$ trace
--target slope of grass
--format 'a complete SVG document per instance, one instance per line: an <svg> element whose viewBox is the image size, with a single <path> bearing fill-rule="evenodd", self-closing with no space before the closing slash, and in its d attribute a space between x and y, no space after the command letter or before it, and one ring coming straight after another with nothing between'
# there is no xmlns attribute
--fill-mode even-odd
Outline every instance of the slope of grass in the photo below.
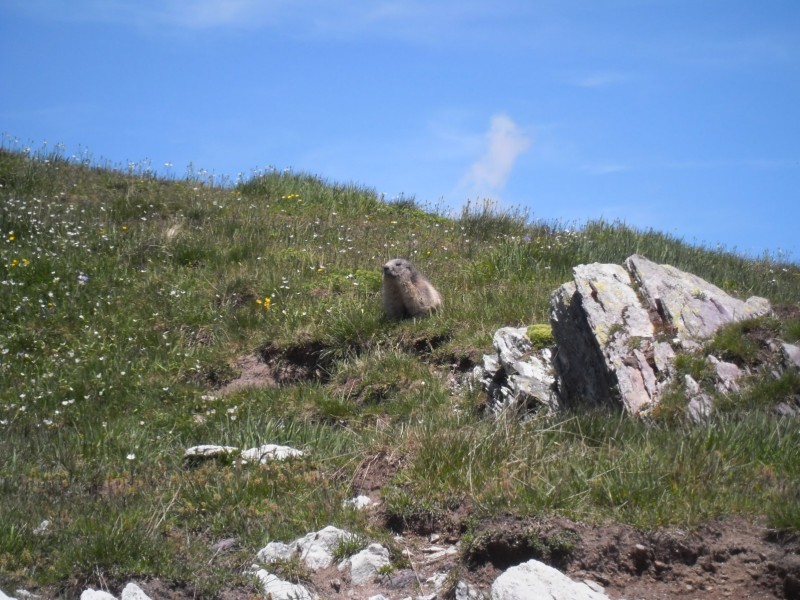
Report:
<svg viewBox="0 0 800 600"><path fill-rule="evenodd" d="M597 221L574 230L481 206L451 217L424 210L411 201L389 203L361 186L332 184L305 174L271 172L225 187L195 176L164 181L138 165L120 171L56 153L36 155L0 149L0 588L50 586L68 596L87 585L152 575L196 587L197 596L211 598L226 587L250 584L240 575L266 541L287 539L331 523L369 535L366 517L341 506L359 464L383 451L403 458L384 489L387 512L396 523L436 518L463 506L477 519L499 513L561 514L588 520L617 519L646 527L664 524L692 525L710 517L732 513L766 515L778 527L800 530L796 423L774 417L764 405L747 396L705 426L632 421L612 411L564 415L522 424L481 414L481 392L447 384L452 364L468 365L490 349L492 333L501 326L547 322L549 296L580 262L620 262L634 252L696 273L736 295L762 295L781 305L800 302L800 271L793 265L689 246L668 235ZM409 257L444 292L446 309L426 320L389 322L380 314L380 264L395 256ZM236 358L265 349L312 348L325 375L273 389L247 388L220 396L214 388L234 375ZM270 466L210 464L190 470L182 462L183 449L203 442L249 447L265 443L289 444L307 451L303 459ZM218 556L211 545L231 536L239 542L234 552Z"/></svg>

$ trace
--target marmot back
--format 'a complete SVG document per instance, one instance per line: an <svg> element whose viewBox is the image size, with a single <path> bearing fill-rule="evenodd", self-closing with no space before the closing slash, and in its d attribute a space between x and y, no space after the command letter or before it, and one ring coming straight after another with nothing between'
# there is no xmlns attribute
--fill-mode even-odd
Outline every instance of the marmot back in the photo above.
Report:
<svg viewBox="0 0 800 600"><path fill-rule="evenodd" d="M441 295L421 272L416 269L408 260L397 258L389 261L383 265L383 280L382 295L384 312L391 318L400 318L427 315L442 305L442 299Z"/></svg>

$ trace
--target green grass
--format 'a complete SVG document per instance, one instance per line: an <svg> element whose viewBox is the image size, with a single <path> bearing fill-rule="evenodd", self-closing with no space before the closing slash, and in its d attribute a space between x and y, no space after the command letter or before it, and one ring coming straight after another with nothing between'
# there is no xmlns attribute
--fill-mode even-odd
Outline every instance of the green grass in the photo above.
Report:
<svg viewBox="0 0 800 600"><path fill-rule="evenodd" d="M145 164L111 168L88 157L2 149L0 163L0 589L47 587L67 597L102 580L113 587L133 577L155 577L193 586L198 597L212 598L228 587L252 585L240 574L269 540L287 541L330 523L354 531L364 540L388 537L343 504L360 464L383 451L398 457L398 471L388 474L383 496L391 521L399 526L445 523L457 507L475 521L500 514L556 514L592 521L614 519L644 527L672 524L687 527L724 514L764 515L772 526L800 532L796 423L772 415L773 404L800 391L795 373L759 382L752 390L732 398L708 425L691 425L677 418L640 422L611 411L580 412L523 423L483 415L481 392L449 382L452 365L469 365L490 350L492 333L501 326L528 326L549 321L549 296L581 262L620 262L634 252L694 272L736 295L761 295L780 305L800 303L800 269L767 256L755 260L689 245L666 234L595 221L577 228L530 221L524 213L503 213L486 204L449 217L407 199L388 203L366 187L330 183L310 175L270 172L231 185L190 173L185 179L159 180ZM396 255L410 258L445 295L445 308L428 319L392 322L380 311L380 265ZM214 388L236 377L236 358L259 352L290 360L313 360L322 375L276 388L247 388L222 396ZM205 442L248 448L265 443L287 444L305 450L304 458L266 466L212 463L192 468L182 462L184 449ZM752 358L739 329L715 340L720 351L745 362ZM229 536L238 539L235 551L218 558L212 544ZM786 339L799 339L796 321L779 326ZM688 358L680 368L703 375L703 362ZM52 523L45 533L33 534L45 518Z"/></svg>

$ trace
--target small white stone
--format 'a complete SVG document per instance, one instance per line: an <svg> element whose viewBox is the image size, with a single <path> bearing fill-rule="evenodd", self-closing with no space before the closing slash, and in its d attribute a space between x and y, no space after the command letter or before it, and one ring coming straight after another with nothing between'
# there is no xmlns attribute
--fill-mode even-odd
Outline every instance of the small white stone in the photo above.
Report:
<svg viewBox="0 0 800 600"><path fill-rule="evenodd" d="M261 446L242 451L240 457L244 462L255 461L264 464L273 460L284 460L291 457L300 457L305 454L301 451L287 446L283 446L272 444L266 444Z"/></svg>
<svg viewBox="0 0 800 600"><path fill-rule="evenodd" d="M125 587L122 591L121 596L121 600L153 600L136 584L130 581Z"/></svg>
<svg viewBox="0 0 800 600"><path fill-rule="evenodd" d="M107 592L103 591L94 590L90 588L84 591L80 596L80 600L117 600L114 596Z"/></svg>
<svg viewBox="0 0 800 600"><path fill-rule="evenodd" d="M344 508L351 507L357 510L362 510L367 508L373 504L373 502L368 496L360 495L356 497L348 500L344 500L342 504Z"/></svg>
<svg viewBox="0 0 800 600"><path fill-rule="evenodd" d="M276 576L261 568L255 575L261 582L265 595L273 600L313 600L312 596L304 586L288 582L280 579Z"/></svg>
<svg viewBox="0 0 800 600"><path fill-rule="evenodd" d="M35 535L42 535L46 534L49 530L51 526L51 522L49 520L45 519L31 532Z"/></svg>
<svg viewBox="0 0 800 600"><path fill-rule="evenodd" d="M192 447L187 449L184 454L184 458L191 458L195 457L200 458L213 458L228 455L239 450L235 447L206 444Z"/></svg>

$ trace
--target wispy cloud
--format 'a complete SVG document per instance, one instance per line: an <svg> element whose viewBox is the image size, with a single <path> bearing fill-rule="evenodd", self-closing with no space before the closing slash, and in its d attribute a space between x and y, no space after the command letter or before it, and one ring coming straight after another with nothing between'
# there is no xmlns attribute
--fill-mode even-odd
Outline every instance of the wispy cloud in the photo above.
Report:
<svg viewBox="0 0 800 600"><path fill-rule="evenodd" d="M485 148L482 156L472 164L460 183L459 188L474 196L495 197L503 190L519 155L526 151L531 146L531 138L506 114L495 114L491 119L489 129L485 136Z"/></svg>

